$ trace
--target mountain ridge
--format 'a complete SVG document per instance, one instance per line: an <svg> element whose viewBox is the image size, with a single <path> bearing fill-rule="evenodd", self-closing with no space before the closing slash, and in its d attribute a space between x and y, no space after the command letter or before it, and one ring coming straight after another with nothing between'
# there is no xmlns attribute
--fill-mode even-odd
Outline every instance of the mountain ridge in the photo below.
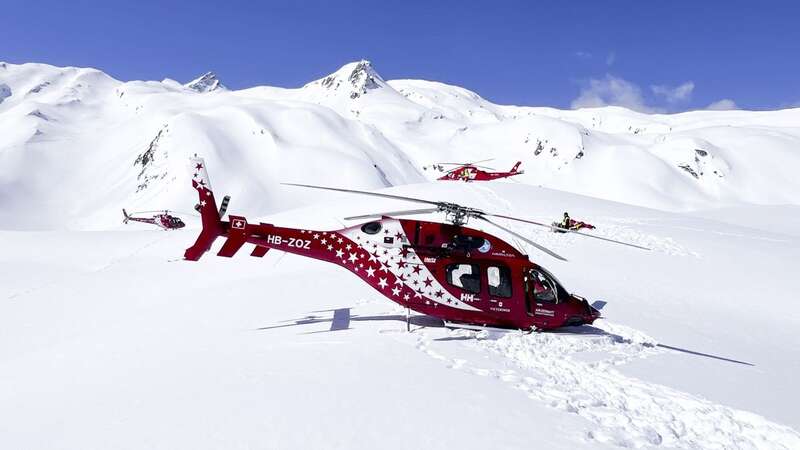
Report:
<svg viewBox="0 0 800 450"><path fill-rule="evenodd" d="M695 111L676 114L644 114L617 107L572 110L494 104L467 89L429 80L385 80L368 60L351 62L329 75L292 89L263 86L227 91L213 72L199 77L214 95L203 95L175 81L119 81L98 70L33 63L0 65L0 84L4 97L0 105L0 187L6 194L0 198L0 228L36 227L101 228L113 225L120 206L185 210L189 196L183 162L190 153L206 154L224 184L234 184L240 204L263 214L311 202L314 196L287 191L280 181L314 182L368 189L428 181L441 175L425 168L434 162L492 159L497 169L506 169L519 160L525 172L515 181L663 210L693 210L744 205L796 204L800 183L794 173L800 162L800 109L769 111ZM64 189L51 191L46 179L59 179ZM150 149L152 155L145 168L139 157ZM31 204L46 205L52 212L43 211ZM33 201L19 201L22 192Z"/></svg>

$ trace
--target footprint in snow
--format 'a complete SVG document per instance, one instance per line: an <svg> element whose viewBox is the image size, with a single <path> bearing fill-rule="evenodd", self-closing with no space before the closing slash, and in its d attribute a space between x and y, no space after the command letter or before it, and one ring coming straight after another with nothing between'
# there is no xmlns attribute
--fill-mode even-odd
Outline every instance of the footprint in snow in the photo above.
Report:
<svg viewBox="0 0 800 450"><path fill-rule="evenodd" d="M678 390L626 376L616 370L617 366L639 358L649 357L666 351L655 346L655 341L636 330L604 322L599 326L612 335L593 338L545 333L525 335L510 333L488 336L475 333L464 335L472 338L461 342L469 347L502 357L526 371L532 371L532 375L523 375L514 370L494 370L471 366L464 359L448 359L445 354L431 351L428 342L418 344L418 348L439 359L448 361L448 367L464 369L478 376L497 378L536 401L570 414L578 414L592 424L592 429L585 434L586 440L624 447L637 448L655 446L701 448L770 448L785 449L800 448L800 434L791 428L772 423L760 416L720 405ZM588 352L606 356L599 361L585 362L573 357Z"/></svg>

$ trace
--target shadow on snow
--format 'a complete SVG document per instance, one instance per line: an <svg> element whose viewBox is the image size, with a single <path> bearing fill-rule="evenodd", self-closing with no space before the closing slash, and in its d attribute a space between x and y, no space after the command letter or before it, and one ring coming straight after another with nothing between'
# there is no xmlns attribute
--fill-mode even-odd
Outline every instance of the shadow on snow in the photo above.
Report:
<svg viewBox="0 0 800 450"><path fill-rule="evenodd" d="M361 316L351 314L350 308L337 308L339 309L312 311L311 315L298 319L288 320L276 325L261 327L257 329L261 331L323 323L331 323L329 330L311 331L302 334L312 334L345 330L350 329L350 322L371 321L395 321L404 322L409 321L410 325L429 328L441 328L445 326L442 320L431 316L423 315L413 315L409 316L398 314ZM546 332L550 334L557 334L583 336L601 336L609 338L615 343L626 344L637 344L632 340L589 325L573 327L567 327ZM748 362L697 351L659 343L643 342L638 344L647 347L656 347L686 354L708 358L743 365L756 366ZM475 336L450 336L434 339L438 341L454 341L476 339L481 339ZM334 312L333 317L326 317L315 314ZM509 330L506 332L513 332L518 330Z"/></svg>

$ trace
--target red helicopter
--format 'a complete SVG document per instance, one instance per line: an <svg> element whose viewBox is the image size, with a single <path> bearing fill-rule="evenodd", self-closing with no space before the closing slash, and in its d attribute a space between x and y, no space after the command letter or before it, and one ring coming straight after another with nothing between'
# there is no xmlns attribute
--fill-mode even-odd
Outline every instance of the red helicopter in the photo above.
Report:
<svg viewBox="0 0 800 450"><path fill-rule="evenodd" d="M134 217L128 214L125 209L122 210L124 217L123 223L127 224L129 220L132 221L153 224L158 226L165 230L179 229L184 227L185 223L178 217L169 214L168 210L160 211L151 211L137 212L132 214L157 213L157 214L149 218L141 217Z"/></svg>
<svg viewBox="0 0 800 450"><path fill-rule="evenodd" d="M441 172L445 171L445 166L449 166L453 165L458 167L450 169L441 177L437 180L445 180L471 182L472 181L488 181L515 176L525 172L517 170L521 164L520 160L507 172L497 172L494 168L479 165L477 164L493 160L489 159L470 163L436 163L422 168L426 170L430 167Z"/></svg>
<svg viewBox="0 0 800 450"><path fill-rule="evenodd" d="M456 204L395 195L298 184L286 185L358 194L425 204L427 208L348 217L347 220L372 219L364 223L333 231L300 229L263 223L249 223L246 217L231 215L228 221L222 221L216 207L204 161L193 157L194 174L192 184L199 194L202 229L194 244L185 251L184 259L195 261L208 251L219 236L227 238L216 255L231 258L245 243L254 244L250 256L263 257L270 248L336 264L350 271L392 301L413 311L443 320L448 327L492 327L529 330L544 330L592 323L601 313L585 299L568 292L552 274L505 241L491 234L464 226L470 218L492 225L524 241L555 258L566 261L562 256L495 222L489 217L507 219L548 228L547 224L496 214ZM395 218L401 216L442 212L449 223ZM648 250L644 247L568 230L573 233Z"/></svg>

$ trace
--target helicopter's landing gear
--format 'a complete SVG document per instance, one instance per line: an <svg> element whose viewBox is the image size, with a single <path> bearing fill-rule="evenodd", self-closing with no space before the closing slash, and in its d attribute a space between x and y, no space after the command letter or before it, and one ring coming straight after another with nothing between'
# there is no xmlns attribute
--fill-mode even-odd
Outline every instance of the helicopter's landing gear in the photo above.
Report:
<svg viewBox="0 0 800 450"><path fill-rule="evenodd" d="M490 331L507 333L514 330L511 329L493 327L482 325L476 325L456 322L444 321L444 327L452 329L465 329L477 331Z"/></svg>

